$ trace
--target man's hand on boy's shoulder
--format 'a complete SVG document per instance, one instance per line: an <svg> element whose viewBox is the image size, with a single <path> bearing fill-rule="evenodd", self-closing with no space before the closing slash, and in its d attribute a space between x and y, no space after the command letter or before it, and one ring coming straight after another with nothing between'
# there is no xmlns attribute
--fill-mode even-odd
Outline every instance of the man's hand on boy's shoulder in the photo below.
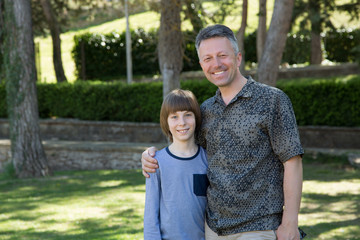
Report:
<svg viewBox="0 0 360 240"><path fill-rule="evenodd" d="M142 161L142 174L147 178L151 176L147 173L154 173L158 167L157 161L154 157L157 150L156 147L151 147L147 149L142 153L141 163Z"/></svg>

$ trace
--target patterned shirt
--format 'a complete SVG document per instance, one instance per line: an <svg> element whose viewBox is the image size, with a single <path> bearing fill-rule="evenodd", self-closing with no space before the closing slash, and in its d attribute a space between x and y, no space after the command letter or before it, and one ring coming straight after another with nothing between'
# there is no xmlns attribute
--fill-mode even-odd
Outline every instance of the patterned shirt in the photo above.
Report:
<svg viewBox="0 0 360 240"><path fill-rule="evenodd" d="M250 76L244 87L231 101L227 106L223 101L219 90L217 90L216 95L204 102L201 106L203 122L198 139L199 143L207 150L209 168L208 175L210 185L207 192L208 204L206 212L206 217L209 227L219 235L228 235L247 231L276 230L281 222L284 201L283 190L283 163L295 156L304 154L300 141L296 121L291 102L285 93L278 89L256 82Z"/></svg>

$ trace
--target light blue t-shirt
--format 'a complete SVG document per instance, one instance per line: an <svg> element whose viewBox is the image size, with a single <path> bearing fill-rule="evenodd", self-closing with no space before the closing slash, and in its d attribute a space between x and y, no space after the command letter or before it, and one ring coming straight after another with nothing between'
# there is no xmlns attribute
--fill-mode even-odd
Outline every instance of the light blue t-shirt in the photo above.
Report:
<svg viewBox="0 0 360 240"><path fill-rule="evenodd" d="M149 178L146 179L146 197L144 219L144 240L161 240L165 239L174 240L205 240L204 231L206 200L206 193L208 182L206 173L208 166L205 151L201 146L193 157L187 158L181 158L174 155L169 151L168 147L156 152L156 157L159 167L155 173L151 173Z"/></svg>

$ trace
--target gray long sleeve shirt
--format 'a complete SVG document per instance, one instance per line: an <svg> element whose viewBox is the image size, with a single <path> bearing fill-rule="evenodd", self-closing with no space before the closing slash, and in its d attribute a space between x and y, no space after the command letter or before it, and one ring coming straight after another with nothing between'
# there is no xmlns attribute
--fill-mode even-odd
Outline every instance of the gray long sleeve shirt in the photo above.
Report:
<svg viewBox="0 0 360 240"><path fill-rule="evenodd" d="M204 240L205 206L206 208L206 192L208 184L207 175L207 160L205 151L201 146L194 157L186 158L180 158L170 153L168 147L156 152L155 157L159 163L159 167L155 173L150 174L150 178L146 178L146 197L144 219L144 240L159 240L163 239L178 240Z"/></svg>

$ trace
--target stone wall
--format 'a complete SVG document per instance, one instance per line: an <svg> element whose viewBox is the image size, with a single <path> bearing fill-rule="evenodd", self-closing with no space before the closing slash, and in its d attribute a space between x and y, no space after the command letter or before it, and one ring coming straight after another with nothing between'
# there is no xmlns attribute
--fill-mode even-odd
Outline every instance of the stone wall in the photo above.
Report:
<svg viewBox="0 0 360 240"><path fill-rule="evenodd" d="M40 128L44 146L50 166L55 170L83 170L106 169L132 169L141 167L141 153L149 146L155 146L159 149L167 145L167 142L161 131L159 124L153 123L108 122L88 121L83 121L72 119L50 119L48 120L40 120ZM312 126L301 126L299 130L302 143L305 149L330 149L336 152L339 149L345 149L360 150L360 128ZM10 157L9 125L6 119L0 119L0 153L0 172L3 168Z"/></svg>
<svg viewBox="0 0 360 240"><path fill-rule="evenodd" d="M88 170L111 169L137 169L141 168L141 154L148 146L155 146L159 149L163 148L166 144L152 144L130 143L107 142L69 141L48 140L43 142L44 149L51 169L56 171L63 170ZM10 141L2 139L0 142L0 171L2 171L11 158Z"/></svg>

